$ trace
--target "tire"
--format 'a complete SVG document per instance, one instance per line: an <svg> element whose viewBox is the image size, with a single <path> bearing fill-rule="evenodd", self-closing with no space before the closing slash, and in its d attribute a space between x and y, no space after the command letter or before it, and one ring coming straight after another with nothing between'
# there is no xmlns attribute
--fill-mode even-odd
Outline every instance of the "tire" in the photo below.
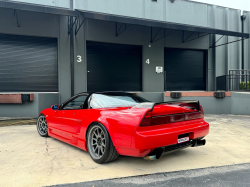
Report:
<svg viewBox="0 0 250 187"><path fill-rule="evenodd" d="M90 156L94 162L101 164L110 162L116 160L119 156L113 144L109 134L105 127L101 124L99 123L95 123L91 125L87 133L87 145Z"/></svg>
<svg viewBox="0 0 250 187"><path fill-rule="evenodd" d="M47 122L45 116L42 114L38 117L37 122L37 130L40 136L44 137L48 137L48 131Z"/></svg>

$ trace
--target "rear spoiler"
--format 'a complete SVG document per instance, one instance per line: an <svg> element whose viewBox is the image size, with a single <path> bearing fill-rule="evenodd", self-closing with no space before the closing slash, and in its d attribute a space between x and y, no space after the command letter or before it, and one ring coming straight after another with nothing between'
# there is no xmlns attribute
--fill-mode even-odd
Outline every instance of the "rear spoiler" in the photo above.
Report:
<svg viewBox="0 0 250 187"><path fill-rule="evenodd" d="M202 109L200 109L200 105L199 101L171 101L167 102L163 102L159 103L147 102L141 103L133 107L134 108L150 108L152 111L154 107L158 105L166 104L171 105L176 105L189 108L199 111Z"/></svg>
<svg viewBox="0 0 250 187"><path fill-rule="evenodd" d="M167 104L172 105L176 105L189 108L199 111L202 109L200 109L200 105L199 101L195 101L195 100L193 101L171 101L167 102L155 103L155 105L153 107L157 105Z"/></svg>

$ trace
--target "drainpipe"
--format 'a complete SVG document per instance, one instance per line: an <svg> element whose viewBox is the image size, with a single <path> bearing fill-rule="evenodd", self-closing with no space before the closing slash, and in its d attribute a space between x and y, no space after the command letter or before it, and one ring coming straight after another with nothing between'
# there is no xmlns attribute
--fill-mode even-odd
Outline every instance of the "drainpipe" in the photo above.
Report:
<svg viewBox="0 0 250 187"><path fill-rule="evenodd" d="M245 38L242 38L242 68L240 69L244 70L244 40L243 39ZM242 24L242 33L244 33L244 22L246 18L246 16L244 15L241 16Z"/></svg>
<svg viewBox="0 0 250 187"><path fill-rule="evenodd" d="M71 77L71 96L74 96L74 41L73 28L70 33L70 61ZM73 17L70 17L70 28L72 27L73 23ZM70 9L74 10L73 9L73 0L70 0Z"/></svg>

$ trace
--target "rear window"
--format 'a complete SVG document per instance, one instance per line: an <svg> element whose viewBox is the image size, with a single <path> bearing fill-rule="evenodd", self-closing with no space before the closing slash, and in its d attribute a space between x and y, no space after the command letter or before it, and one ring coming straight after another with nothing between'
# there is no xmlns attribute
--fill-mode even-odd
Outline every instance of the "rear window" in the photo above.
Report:
<svg viewBox="0 0 250 187"><path fill-rule="evenodd" d="M131 107L143 102L148 102L147 100L138 96L131 94L119 94L92 94L91 98L90 107L93 108L105 108L124 107Z"/></svg>

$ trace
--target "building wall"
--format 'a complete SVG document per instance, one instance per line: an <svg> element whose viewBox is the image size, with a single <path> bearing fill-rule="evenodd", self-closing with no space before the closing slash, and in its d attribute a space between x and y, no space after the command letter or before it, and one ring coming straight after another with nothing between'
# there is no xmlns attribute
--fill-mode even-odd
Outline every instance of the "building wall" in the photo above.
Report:
<svg viewBox="0 0 250 187"><path fill-rule="evenodd" d="M215 76L227 75L229 70L232 69L240 69L241 67L241 42L238 42L218 47L209 50L214 50L215 56ZM209 27L215 28L232 31L239 32L241 32L241 11L239 10L227 8L216 6L208 6L209 10L208 12L210 16L207 18L209 19L208 24ZM215 35L215 36L212 40L210 45L213 45L218 39L219 41L214 45L219 45L223 44L237 40L241 39L237 37L224 36L220 41L219 39L223 36L219 35Z"/></svg>
<svg viewBox="0 0 250 187"><path fill-rule="evenodd" d="M221 98L209 97L183 97L179 99L174 99L170 97L165 97L164 101L168 101L185 100L199 100L199 101L203 108L205 114L231 114L231 97L226 97L222 99Z"/></svg>
<svg viewBox="0 0 250 187"><path fill-rule="evenodd" d="M53 104L58 104L59 100L58 93L35 93L34 96L34 101L30 102L26 102L18 104L0 104L0 117L27 117L36 118L42 110L46 108L50 108Z"/></svg>
<svg viewBox="0 0 250 187"><path fill-rule="evenodd" d="M68 8L69 10L70 6L70 1L72 0L38 0L40 1L36 0L15 0L15 2L26 3L41 5L46 6L53 6L63 8Z"/></svg>
<svg viewBox="0 0 250 187"><path fill-rule="evenodd" d="M61 103L68 99L71 95L71 78L70 59L70 37L68 34L68 17L64 16L60 16L59 20L60 26L59 24L59 29L58 48L58 66L59 92L59 102Z"/></svg>
<svg viewBox="0 0 250 187"><path fill-rule="evenodd" d="M250 51L249 53L250 49L250 39L246 39L248 40L244 40L244 63L245 69L250 69ZM249 33L250 33L250 12L246 11L244 11L244 15L246 16L246 20L244 22L244 32Z"/></svg>
<svg viewBox="0 0 250 187"><path fill-rule="evenodd" d="M141 18L162 21L177 23L183 24L192 25L203 27L210 27L220 29L230 30L234 30L234 28L224 28L224 25L216 24L211 24L211 9L219 16L215 15L215 19L219 21L218 19L225 19L225 15L222 16L222 14L226 14L228 11L233 12L240 12L240 10L233 9L217 6L189 1L184 1L186 0L172 2L168 0L159 0L155 2L151 0L102 0L104 1L96 0L75 0L74 3L74 9L78 9L88 11L98 12L102 13Z"/></svg>
<svg viewBox="0 0 250 187"><path fill-rule="evenodd" d="M54 94L53 95L47 94L41 96L42 100L39 100L38 96L39 95L35 94L34 102L22 104L0 104L0 116L9 116L13 115L17 117L19 116L28 117L33 117L37 116L39 111L56 103L58 104L64 101L70 97L70 63L69 59L70 55L69 47L68 24L68 18L65 16L61 16L50 14L32 12L17 10L18 18L20 26L21 27L17 27L16 20L14 16L14 10L8 9L0 8L0 33L6 34L21 35L29 36L46 37L58 38L58 64L59 96ZM47 100L47 102L43 101Z"/></svg>
<svg viewBox="0 0 250 187"><path fill-rule="evenodd" d="M113 14L132 17L149 19L163 21L194 25L207 27L207 5L203 4L183 1L177 1L173 3L168 0L158 0L156 3L151 0L106 0L102 1L96 0L76 0L75 3L75 9L87 10L88 11L100 12L109 14Z"/></svg>
<svg viewBox="0 0 250 187"><path fill-rule="evenodd" d="M239 115L250 115L250 93L244 93L238 92L234 92L233 94L232 92L231 102L232 110L232 114Z"/></svg>
<svg viewBox="0 0 250 187"><path fill-rule="evenodd" d="M119 15L156 20L186 24L207 27L218 29L241 32L241 22L240 18L241 14L240 10L187 1L176 1L172 3L166 0L159 0L155 2L148 0L143 1L139 0L135 1L109 0L102 1L94 0L80 0L75 2L75 8L85 10ZM143 42L138 45L143 45L143 61L150 56L154 64L147 65L143 62L143 91L162 91L163 75L158 75L157 79L155 74L154 76L153 67L156 64L163 66L163 51L161 46L163 41L165 47L183 48L192 49L202 49L207 50L207 90L215 90L216 86L216 76L226 75L230 69L241 69L241 42L238 42L223 46L214 48L210 48L222 35L213 35L209 36L183 44L182 41L181 30L170 37L153 44L151 48L146 47L150 40L144 41L148 37L147 33L150 27L145 27L143 34L137 37L132 42L139 43L135 41L143 40ZM113 31L105 31L112 26L105 28L103 32L94 37L95 33L100 31L98 29L92 32L87 38L91 40L116 42L123 43L122 39L115 40L111 36L106 34L108 32L114 32L114 29L110 29ZM240 39L236 37L229 37L225 36L215 45L225 44L225 43ZM127 31L118 38L129 37L125 42L130 43L130 38L132 39L137 34ZM187 35L191 32L184 32ZM88 29L85 33L89 33ZM152 75L155 79L151 79ZM88 28L92 26L87 25ZM150 55L151 53L156 55Z"/></svg>
<svg viewBox="0 0 250 187"><path fill-rule="evenodd" d="M186 100L199 100L204 110L205 115L206 114L224 114L243 115L250 115L250 93L242 92L231 92L231 96L229 97L222 98L208 97L183 97L179 99L174 99L170 97L164 97L164 101Z"/></svg>
<svg viewBox="0 0 250 187"><path fill-rule="evenodd" d="M0 33L8 34L25 35L30 36L51 37L57 38L59 35L59 16L58 16L51 14L47 14L31 12L19 10L16 10L20 27L17 27L16 19L14 16L14 11L15 10L11 9L0 8Z"/></svg>
<svg viewBox="0 0 250 187"><path fill-rule="evenodd" d="M87 73L86 48L86 40L93 41L122 44L139 45L143 47L142 67L143 79L142 84L143 92L164 92L164 74L157 74L155 71L156 66L160 66L164 67L164 47L169 47L189 49L201 49L208 50L209 42L209 37L204 37L189 43L182 43L182 31L177 31L169 37L163 39L151 44L150 42L151 38L151 28L144 26L133 25L116 38L115 23L111 22L95 20L86 20L82 30L78 33L75 40L76 52L75 56L80 54L84 55L83 61L80 63L75 62L75 92L78 93L83 91L87 91ZM163 36L163 29L157 37L159 38ZM150 59L150 64L146 64L146 59ZM169 33L173 32L173 30L167 30L164 32ZM154 35L157 31L157 28L153 28ZM186 36L191 33L186 32ZM151 47L148 47L150 43Z"/></svg>
<svg viewBox="0 0 250 187"><path fill-rule="evenodd" d="M95 20L86 20L76 36L74 36L74 92L77 93L87 91L87 72L86 49L86 40L93 41L134 45L141 45L143 49L142 60L143 75L142 88L145 96L153 100L158 101L164 90L164 79L163 74L158 74L154 71L156 66L164 66L164 47L180 48L185 49L201 49L206 51L207 55L207 91L214 91L216 84L215 77L227 74L229 69L237 69L241 68L241 42L234 43L216 48L209 48L212 44L222 36L216 35L211 35L185 43L182 42L182 31L178 31L166 38L150 44L150 27L133 25L116 38L115 31L115 23ZM79 9L148 19L207 27L241 32L240 10L186 1L176 1L173 3L167 0L158 0L156 3L149 0L74 0L74 8ZM71 96L70 48L70 39L68 33L68 17L56 15L17 10L18 17L21 27L17 27L13 9L6 9L0 8L0 33L58 38L58 58L59 100L60 104ZM70 8L70 0L62 0L46 1L39 1L42 5L66 8ZM249 50L250 40L245 40L245 69L250 68L250 55ZM250 12L243 12L247 17L245 31L250 33ZM221 44L239 39L234 37L225 37L216 44ZM19 0L19 2L34 3L38 2L34 0ZM82 56L82 62L77 62L77 55ZM161 31L157 37L163 36L163 31ZM166 30L165 33L170 33L174 30ZM144 63L148 59L150 60L150 64ZM185 37L192 33L185 32ZM156 33L158 28L154 28L154 33ZM82 21L83 19L82 14L80 14ZM152 93L156 94L154 97Z"/></svg>

